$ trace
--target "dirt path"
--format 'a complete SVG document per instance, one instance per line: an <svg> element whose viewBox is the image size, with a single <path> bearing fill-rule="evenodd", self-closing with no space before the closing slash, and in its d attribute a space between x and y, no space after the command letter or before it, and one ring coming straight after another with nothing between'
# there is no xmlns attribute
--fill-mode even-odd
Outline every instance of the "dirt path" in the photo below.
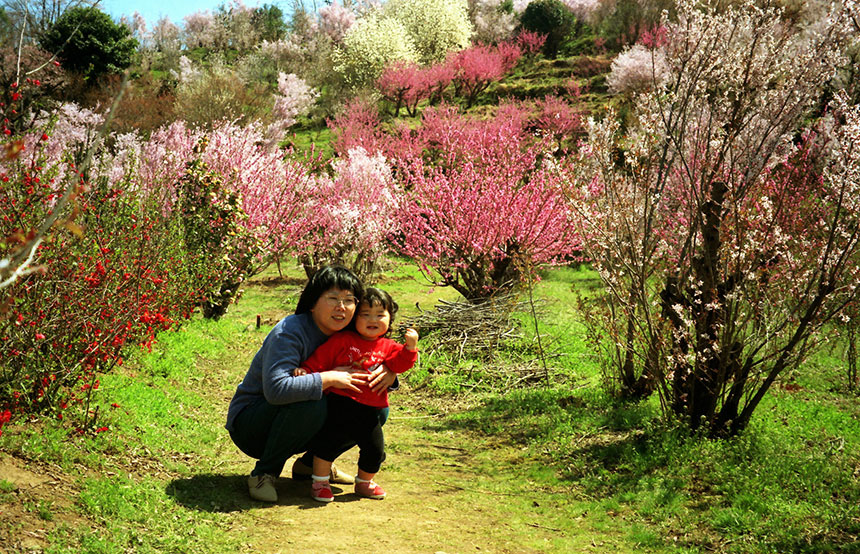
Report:
<svg viewBox="0 0 860 554"><path fill-rule="evenodd" d="M251 462L229 444L224 446L221 467L230 476L224 480L235 495L215 510L229 513L231 527L248 536L244 551L268 553L308 552L393 553L435 553L626 552L623 541L616 542L584 522L584 515L569 491L541 489L518 472L521 454L506 446L490 445L477 437L441 428L441 420L394 407L386 429L388 457L378 478L389 494L382 502L355 497L350 486L334 486L335 501L325 505L309 498L309 483L288 478L291 459L277 486L280 501L272 506L248 500L244 481ZM355 448L337 462L342 468L353 470L357 455Z"/></svg>
<svg viewBox="0 0 860 554"><path fill-rule="evenodd" d="M250 500L245 481L253 462L237 450L225 433L218 433L215 458L193 456L192 464L200 470L187 478L150 467L147 472L150 477L158 475L170 502L190 511L209 513L218 525L240 541L238 552L271 553L309 552L320 553L431 553L634 552L620 536L589 516L590 503L579 498L569 486L539 486L526 475L537 466L522 451L480 435L452 428L444 419L426 416L422 411L394 405L386 429L388 456L379 477L389 496L380 502L356 497L349 486L335 486L335 502L321 504L309 498L309 482L289 479L289 466L277 485L280 501L271 505ZM59 467L0 454L0 475L19 486L21 504L0 504L0 514L15 521L13 534L0 541L0 552L42 552L51 529L61 524L99 528L80 516L74 506L78 475L63 472ZM54 520L42 521L32 506L51 501ZM353 449L337 462L344 469L354 469L358 450Z"/></svg>

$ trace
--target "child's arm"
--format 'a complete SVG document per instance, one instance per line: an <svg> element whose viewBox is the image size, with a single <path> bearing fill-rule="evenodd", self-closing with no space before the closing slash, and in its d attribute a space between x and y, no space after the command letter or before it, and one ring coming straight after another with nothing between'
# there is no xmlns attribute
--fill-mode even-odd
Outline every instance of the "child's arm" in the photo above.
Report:
<svg viewBox="0 0 860 554"><path fill-rule="evenodd" d="M391 355L387 357L384 363L389 369L398 374L405 372L412 367L417 359L418 352L417 351L418 333L414 328L408 328L405 334L405 344L401 345L397 344L392 348Z"/></svg>

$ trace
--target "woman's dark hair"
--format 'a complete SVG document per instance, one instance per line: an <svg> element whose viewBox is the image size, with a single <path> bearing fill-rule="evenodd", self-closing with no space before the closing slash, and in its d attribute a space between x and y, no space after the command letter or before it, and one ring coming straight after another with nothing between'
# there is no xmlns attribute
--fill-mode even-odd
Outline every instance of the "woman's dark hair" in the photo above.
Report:
<svg viewBox="0 0 860 554"><path fill-rule="evenodd" d="M330 265L319 269L309 280L301 294L295 312L297 314L309 313L316 304L322 294L331 289L337 289L351 292L356 298L357 303L363 299L364 288L360 280L346 267L338 265Z"/></svg>
<svg viewBox="0 0 860 554"><path fill-rule="evenodd" d="M389 327L388 331L382 336L388 336L392 332L395 316L399 308L398 305L388 293L378 288L369 287L364 290L364 294L359 303L358 309L360 309L360 304L366 304L371 307L380 305L388 311L390 316ZM355 330L355 318L354 317L347 328Z"/></svg>

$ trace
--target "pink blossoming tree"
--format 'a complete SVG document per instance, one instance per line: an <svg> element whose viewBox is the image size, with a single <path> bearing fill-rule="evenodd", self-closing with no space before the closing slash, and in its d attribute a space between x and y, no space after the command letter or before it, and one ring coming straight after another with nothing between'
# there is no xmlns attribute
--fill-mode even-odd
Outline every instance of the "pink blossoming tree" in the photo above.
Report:
<svg viewBox="0 0 860 554"><path fill-rule="evenodd" d="M402 203L402 193L399 186L394 180L389 164L381 153L368 154L361 146L349 149L346 157L333 161L334 176L323 175L315 177L304 198L304 208L299 223L301 237L297 239L295 249L309 277L324 264L339 263L347 266L364 279L372 277L379 257L389 250L388 236L397 234L399 221L397 216Z"/></svg>
<svg viewBox="0 0 860 554"><path fill-rule="evenodd" d="M322 7L318 10L319 18L319 29L329 37L334 43L340 43L349 29L356 21L356 13L335 0L330 4Z"/></svg>
<svg viewBox="0 0 860 554"><path fill-rule="evenodd" d="M471 107L479 94L485 90L491 83L500 79L513 68L520 56L519 48L514 45L506 43L497 47L482 45L478 45L450 54L447 64L453 69L453 80L456 95L462 95L466 100L466 108Z"/></svg>
<svg viewBox="0 0 860 554"><path fill-rule="evenodd" d="M401 107L405 107L410 115L414 116L419 102L430 95L430 85L427 72L416 63L403 61L395 61L384 69L377 82L377 88L384 98L394 105L394 117L398 117Z"/></svg>
<svg viewBox="0 0 860 554"><path fill-rule="evenodd" d="M475 120L459 114L456 109L445 107L425 111L418 140L407 144L398 162L404 190L408 191L404 208L400 213L400 234L394 238L401 251L415 260L428 278L441 285L452 286L469 300L480 301L516 285L524 272L540 264L563 262L575 254L579 242L570 221L570 212L562 191L562 177L567 171L544 155L546 146L525 132L526 113L516 105L501 106L498 116L488 120Z"/></svg>

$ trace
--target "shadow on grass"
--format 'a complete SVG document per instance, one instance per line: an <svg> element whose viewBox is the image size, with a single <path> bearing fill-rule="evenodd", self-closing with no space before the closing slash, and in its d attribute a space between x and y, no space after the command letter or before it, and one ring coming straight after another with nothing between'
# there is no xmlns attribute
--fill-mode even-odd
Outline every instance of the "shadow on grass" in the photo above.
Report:
<svg viewBox="0 0 860 554"><path fill-rule="evenodd" d="M478 406L422 425L429 432L461 431L518 448L529 444L517 466L551 467L553 478L565 482L615 511L625 511L654 524L653 531L660 534L670 527L694 529L687 544L690 548L721 551L731 542L745 543L758 552L835 553L860 553L860 519L851 453L834 453L825 458L816 449L818 445L763 425L731 440L712 440L691 434L687 428L659 418L658 406L619 401L593 391L555 390L518 391L487 398ZM812 503L806 499L812 493L829 501ZM815 483L815 490L803 490L803 483Z"/></svg>
<svg viewBox="0 0 860 554"><path fill-rule="evenodd" d="M297 481L287 478L277 479L276 486L279 499L277 503L267 503L254 500L248 496L247 475L201 474L186 478L175 479L168 484L165 491L178 504L193 510L215 513L228 513L248 510L254 508L288 505L296 506L300 509L311 509L325 506L326 504L310 499L310 485L308 481ZM332 489L337 502L349 502L361 499L350 491L333 484Z"/></svg>
<svg viewBox="0 0 860 554"><path fill-rule="evenodd" d="M644 403L626 402L588 391L575 392L544 389L528 391L488 398L481 405L444 419L428 422L424 427L433 432L467 431L493 438L518 449L528 443L545 445L541 450L551 457L561 480L578 483L590 493L602 496L638 490L642 479L665 470L673 464L673 456L682 452L686 436L682 429L661 425L654 407Z"/></svg>

